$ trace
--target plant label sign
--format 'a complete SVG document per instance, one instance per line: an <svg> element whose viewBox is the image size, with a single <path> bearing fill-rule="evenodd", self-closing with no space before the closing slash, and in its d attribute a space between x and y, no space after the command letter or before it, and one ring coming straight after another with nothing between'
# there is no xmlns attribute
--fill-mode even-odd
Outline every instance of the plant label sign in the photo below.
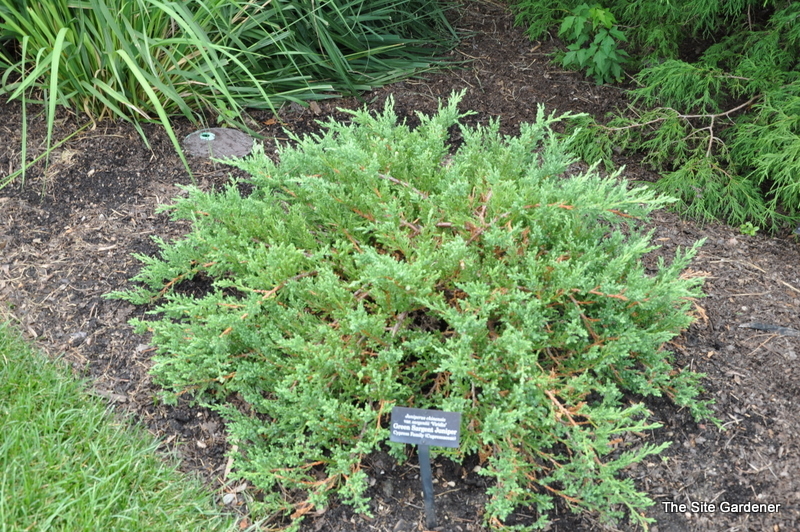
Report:
<svg viewBox="0 0 800 532"><path fill-rule="evenodd" d="M436 522L429 445L458 448L460 440L461 413L402 407L393 407L391 414L390 429L390 441L418 445L418 454L426 517L426 527L432 529L436 527Z"/></svg>
<svg viewBox="0 0 800 532"><path fill-rule="evenodd" d="M390 441L411 444L458 448L460 440L461 413L402 407L393 407L391 414Z"/></svg>

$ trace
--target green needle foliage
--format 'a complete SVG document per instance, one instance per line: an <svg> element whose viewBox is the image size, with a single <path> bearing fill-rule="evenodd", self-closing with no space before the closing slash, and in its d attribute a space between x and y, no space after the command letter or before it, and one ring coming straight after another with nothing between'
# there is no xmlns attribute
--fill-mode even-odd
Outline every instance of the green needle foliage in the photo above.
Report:
<svg viewBox="0 0 800 532"><path fill-rule="evenodd" d="M86 395L84 384L74 379L67 369L55 364L23 342L16 331L0 320L0 419L3 429L0 433L0 527L3 531L123 532L184 531L231 531L235 529L231 517L222 515L212 507L210 495L196 479L180 474L155 451L159 444L150 435L109 414L104 404Z"/></svg>
<svg viewBox="0 0 800 532"><path fill-rule="evenodd" d="M704 220L723 219L736 227L747 222L774 232L800 220L800 149L798 119L800 108L800 72L797 61L800 50L800 3L783 0L739 0L732 2L677 0L669 2L612 0L605 8L615 14L629 39L640 71L635 77L638 87L629 92L634 104L601 126L585 118L577 119L571 128L579 130L573 149L589 162L602 160L610 170L613 151L628 150L645 154L645 161L664 175L655 188L679 199L676 205L685 214ZM523 0L517 4L518 23L531 22L529 33L534 38L541 37L563 12L575 9L577 1L533 2ZM572 27L568 16L561 25Z"/></svg>
<svg viewBox="0 0 800 532"><path fill-rule="evenodd" d="M237 475L264 490L263 501L252 506L256 511L283 513L297 520L310 509L324 507L333 493L362 512L368 511L362 458L386 445L397 459L405 459L404 446L388 442L388 416L394 405L463 412L462 447L440 452L456 460L478 454L485 474L495 479L484 516L494 529L516 508L531 507L541 516L531 529L545 527L556 496L575 510L599 511L608 522L625 518L644 524L640 509L653 503L620 474L623 468L668 446L619 444L620 435L653 429L641 397L667 395L699 417L711 415L707 403L698 399L700 375L674 367L664 344L689 325L692 299L700 296L701 278L680 275L701 244L680 252L653 275L646 274L640 259L655 248L637 225L651 212L672 201L643 188L630 189L617 175L601 179L594 170L568 177L565 170L574 160L552 128L571 116L546 115L540 106L536 122L522 126L519 137L501 137L498 123L471 128L458 124L461 93L414 129L398 123L390 101L381 115L354 111L351 126L327 121L324 134L301 138L281 151L278 165L259 150L238 165L252 175L253 192L244 198L234 184L210 194L187 186L188 195L167 208L175 219L190 219L195 227L185 238L169 244L160 240L161 257L137 256L146 265L135 279L140 287L110 296L151 306L151 320L134 320L138 332L151 331L158 352L154 374L169 391L167 401L185 393L217 410L228 422ZM460 127L464 144L453 152L448 142L452 126Z"/></svg>
<svg viewBox="0 0 800 532"><path fill-rule="evenodd" d="M312 100L373 88L438 64L432 57L453 44L455 37L438 0L372 0L366 3L347 0L274 0L253 2L242 0L200 0L184 2L161 0L51 0L44 2L0 0L0 67L5 71L0 82L0 93L10 98L47 103L49 149L56 106L63 106L95 120L112 116L133 122L146 142L138 122L155 120L164 125L179 153L183 153L168 120L177 114L199 124L217 121L246 128L242 115L246 108L274 108L283 102Z"/></svg>

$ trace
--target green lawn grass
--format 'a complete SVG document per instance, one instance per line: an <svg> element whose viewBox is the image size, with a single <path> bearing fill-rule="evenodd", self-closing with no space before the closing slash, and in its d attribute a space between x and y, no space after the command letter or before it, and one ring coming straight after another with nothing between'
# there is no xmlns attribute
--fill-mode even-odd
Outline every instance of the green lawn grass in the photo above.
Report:
<svg viewBox="0 0 800 532"><path fill-rule="evenodd" d="M0 322L0 531L148 531L214 531L231 529L233 519L213 507L210 495L197 480L181 473L156 452L157 443L152 436L108 412L102 402L88 395L85 384L71 376L66 368L49 360L24 342L15 330Z"/></svg>

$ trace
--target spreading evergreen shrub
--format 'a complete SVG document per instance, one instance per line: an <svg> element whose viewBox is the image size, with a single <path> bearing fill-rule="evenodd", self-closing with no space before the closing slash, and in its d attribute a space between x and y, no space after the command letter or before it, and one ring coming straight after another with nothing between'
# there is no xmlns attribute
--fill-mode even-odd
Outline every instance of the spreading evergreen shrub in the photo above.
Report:
<svg viewBox="0 0 800 532"><path fill-rule="evenodd" d="M676 367L663 345L690 324L692 299L700 296L700 278L682 273L700 243L647 273L640 259L655 248L639 226L649 213L671 201L644 188L630 188L618 175L602 178L593 169L578 175L566 174L573 159L552 128L566 116L546 115L540 106L535 123L523 125L518 137L500 136L498 123L471 128L459 124L458 94L414 129L398 122L390 100L382 114L354 111L351 125L328 121L322 134L299 138L279 150L280 163L273 163L261 149L237 165L251 173L252 193L243 197L235 183L213 193L186 186L187 196L166 207L175 219L191 219L195 228L181 240L160 243L160 257L137 256L146 265L135 279L141 286L112 296L150 307L151 320L134 320L140 334L151 330L158 354L153 374L169 390L166 400L185 394L214 408L226 419L237 474L264 492L250 507L256 512L280 512L298 522L310 509L325 507L331 495L367 513L365 456L385 446L398 461L406 458L405 446L388 442L388 416L395 405L463 412L461 448L435 450L455 460L478 456L483 474L493 478L485 514L486 522L496 529L515 508L530 507L541 517L530 529L544 527L556 497L577 511L598 511L606 520L646 521L638 511L652 503L621 471L632 463L664 449L668 444L625 444L624 434L655 429L642 398L665 394L700 417L709 415L708 403L698 399L700 375ZM455 150L448 142L454 125L460 128L464 143Z"/></svg>

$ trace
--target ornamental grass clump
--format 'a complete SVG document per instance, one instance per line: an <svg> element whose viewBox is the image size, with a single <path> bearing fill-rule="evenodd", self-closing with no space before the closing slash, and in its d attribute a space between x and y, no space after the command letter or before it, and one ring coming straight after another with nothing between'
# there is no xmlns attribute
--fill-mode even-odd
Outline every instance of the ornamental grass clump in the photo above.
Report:
<svg viewBox="0 0 800 532"><path fill-rule="evenodd" d="M594 169L578 175L565 174L573 159L552 128L564 118L538 111L536 122L521 126L519 137L500 136L498 122L472 128L461 125L457 106L462 92L414 129L398 122L390 100L382 114L354 111L352 124L325 122L323 133L301 138L279 150L280 163L273 163L260 149L237 165L251 174L252 193L244 197L234 183L214 193L187 186L187 196L166 207L175 219L191 219L195 229L175 243L160 242L161 257L137 256L146 265L134 279L140 286L112 296L150 307L151 320L134 320L139 332L151 331L158 353L153 373L168 390L168 401L184 394L211 406L227 420L236 474L264 492L253 511L282 513L297 522L310 510L323 508L332 494L364 513L369 509L365 494L369 478L361 463L367 454L385 447L400 461L405 458L403 445L388 442L388 416L394 405L462 412L461 448L434 450L455 460L479 456L482 474L493 478L485 514L487 524L497 529L515 508L531 507L540 518L527 529L542 528L557 497L576 511L596 511L608 520L647 521L639 512L652 502L619 474L623 467L666 448L667 444L622 444L624 434L656 428L641 398L666 395L701 418L710 415L707 402L698 399L700 376L675 366L663 345L690 324L692 299L700 296L701 278L683 273L699 243L646 274L640 258L655 248L638 226L649 213L671 201L644 188L629 188L618 176L600 177ZM463 144L455 150L448 142L452 125L460 127Z"/></svg>
<svg viewBox="0 0 800 532"><path fill-rule="evenodd" d="M438 0L372 0L365 2L326 0L311 2L292 0L197 0L189 3L163 0L51 0L44 2L0 0L0 96L47 104L48 152L51 142L57 105L85 115L92 121L112 117L132 122L146 142L140 122L157 121L164 126L179 154L184 157L169 119L180 115L199 125L219 122L247 129L251 124L242 117L247 109L274 109L285 102L314 100L371 89L443 63L436 57L455 44L455 33L444 14L448 7ZM0 181L0 188L11 180Z"/></svg>

